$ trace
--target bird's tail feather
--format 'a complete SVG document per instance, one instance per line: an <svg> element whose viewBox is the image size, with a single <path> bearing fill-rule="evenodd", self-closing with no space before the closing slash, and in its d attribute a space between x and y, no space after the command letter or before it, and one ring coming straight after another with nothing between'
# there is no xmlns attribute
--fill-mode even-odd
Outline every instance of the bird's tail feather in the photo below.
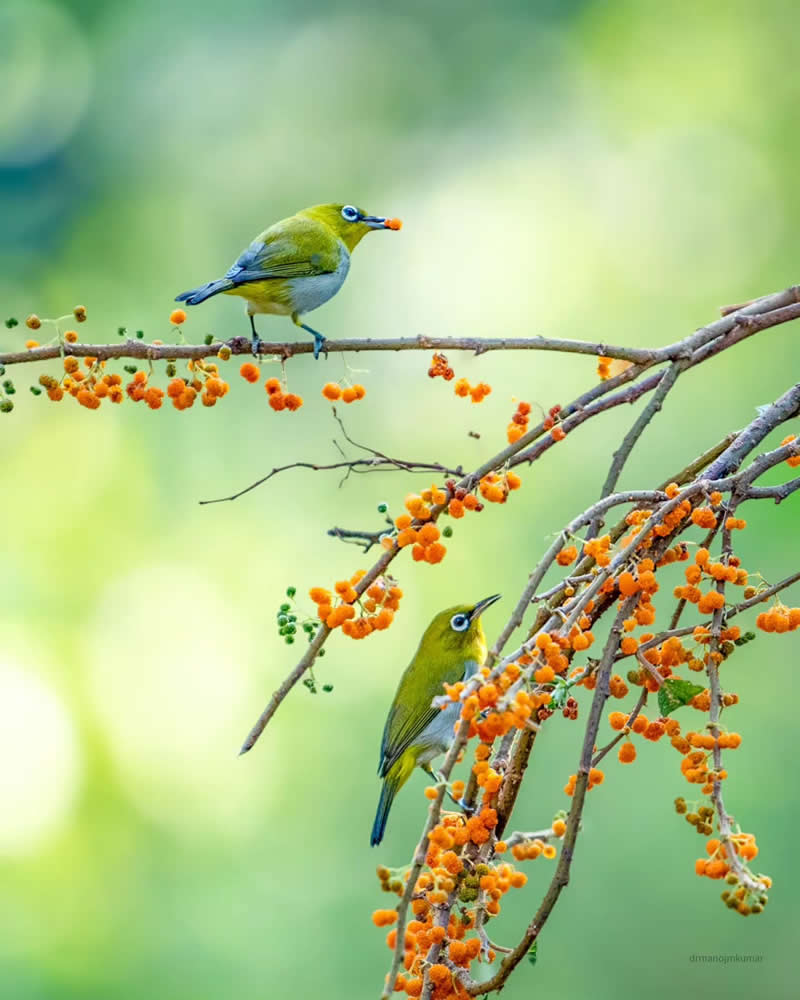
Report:
<svg viewBox="0 0 800 1000"><path fill-rule="evenodd" d="M188 305L193 305L198 304L219 293L228 290L234 286L234 282L228 278L221 278L194 289L184 292L177 296L175 301L184 302Z"/></svg>
<svg viewBox="0 0 800 1000"><path fill-rule="evenodd" d="M417 755L416 748L410 747L392 765L386 773L371 835L371 845L374 846L380 843L383 837L388 817L395 795L408 779L413 771L416 764Z"/></svg>
<svg viewBox="0 0 800 1000"><path fill-rule="evenodd" d="M372 829L370 845L375 846L380 843L383 837L388 817L394 798L399 786L388 777L384 782Z"/></svg>

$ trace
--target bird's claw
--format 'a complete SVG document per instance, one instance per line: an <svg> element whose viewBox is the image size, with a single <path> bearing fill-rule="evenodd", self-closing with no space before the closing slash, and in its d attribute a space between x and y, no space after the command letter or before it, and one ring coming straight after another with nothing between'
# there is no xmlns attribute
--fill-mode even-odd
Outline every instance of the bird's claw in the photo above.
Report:
<svg viewBox="0 0 800 1000"><path fill-rule="evenodd" d="M262 343L261 339L258 334L254 334L251 340L252 354L255 359L260 359Z"/></svg>
<svg viewBox="0 0 800 1000"><path fill-rule="evenodd" d="M456 800L456 804L461 808L465 815L470 816L475 812L475 808L466 802L467 801L463 798Z"/></svg>
<svg viewBox="0 0 800 1000"><path fill-rule="evenodd" d="M314 344L313 355L315 360L318 360L321 350L325 347L326 341L325 337L318 333L314 333ZM326 360L328 356L326 348Z"/></svg>

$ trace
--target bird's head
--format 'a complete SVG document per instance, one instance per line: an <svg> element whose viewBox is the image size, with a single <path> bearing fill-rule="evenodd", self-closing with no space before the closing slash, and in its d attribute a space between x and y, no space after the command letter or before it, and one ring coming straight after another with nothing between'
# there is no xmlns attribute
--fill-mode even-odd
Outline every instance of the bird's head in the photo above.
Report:
<svg viewBox="0 0 800 1000"><path fill-rule="evenodd" d="M421 644L432 651L438 650L451 653L458 652L482 662L486 653L486 640L481 621L481 615L487 608L500 599L500 594L486 598L473 605L456 605L437 614L424 634Z"/></svg>
<svg viewBox="0 0 800 1000"><path fill-rule="evenodd" d="M399 219L372 215L351 204L324 204L309 208L300 213L325 224L343 241L351 252L364 236L371 231L377 229L399 230L402 224Z"/></svg>

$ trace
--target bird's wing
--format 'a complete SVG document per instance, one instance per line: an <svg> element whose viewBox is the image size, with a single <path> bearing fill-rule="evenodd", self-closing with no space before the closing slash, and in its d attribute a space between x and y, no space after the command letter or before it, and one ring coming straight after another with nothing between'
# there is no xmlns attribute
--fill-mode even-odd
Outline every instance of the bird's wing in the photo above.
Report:
<svg viewBox="0 0 800 1000"><path fill-rule="evenodd" d="M335 271L339 265L342 246L334 234L325 226L311 219L294 217L276 224L258 237L240 256L225 276L236 284L265 280L269 278L288 278L319 275Z"/></svg>
<svg viewBox="0 0 800 1000"><path fill-rule="evenodd" d="M423 660L418 653L404 673L400 681L393 705L386 722L381 747L381 757L378 773L383 777L396 761L433 721L441 710L431 706L433 699L443 693L443 683L453 684L463 679L465 671L464 662L458 662L450 667L428 659Z"/></svg>

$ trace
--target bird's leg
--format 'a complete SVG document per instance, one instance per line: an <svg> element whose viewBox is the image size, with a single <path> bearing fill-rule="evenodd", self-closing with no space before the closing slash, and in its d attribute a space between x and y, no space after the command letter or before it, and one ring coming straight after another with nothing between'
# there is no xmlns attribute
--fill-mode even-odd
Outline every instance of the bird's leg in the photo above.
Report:
<svg viewBox="0 0 800 1000"><path fill-rule="evenodd" d="M314 358L318 360L320 352L324 347L326 338L320 333L301 321L298 313L294 312L291 317L293 322L299 327L303 329L314 337ZM327 359L327 350L326 357Z"/></svg>
<svg viewBox="0 0 800 1000"><path fill-rule="evenodd" d="M255 359L260 357L261 340L256 330L254 322L254 317L252 313L248 313L251 325L252 339L252 352Z"/></svg>

